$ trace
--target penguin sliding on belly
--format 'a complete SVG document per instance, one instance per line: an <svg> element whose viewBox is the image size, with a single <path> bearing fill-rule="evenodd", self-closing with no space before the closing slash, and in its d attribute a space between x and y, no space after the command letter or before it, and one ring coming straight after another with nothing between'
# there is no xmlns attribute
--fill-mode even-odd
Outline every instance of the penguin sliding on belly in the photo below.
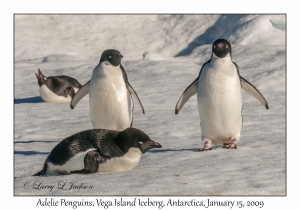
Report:
<svg viewBox="0 0 300 210"><path fill-rule="evenodd" d="M201 121L200 125L202 134L202 140L204 145L205 146L198 151L212 150L211 143L215 145L219 145L223 144L223 148L237 148L237 143L240 138L240 134L242 126L242 97L241 88L250 93L267 109L269 109L267 102L261 93L249 82L242 77L239 73L239 69L236 63L231 60L231 45L226 39L217 39L212 46L212 54L211 59L204 64L201 69L198 77L184 92L179 99L175 108L175 114L178 114L181 109L191 96L197 93L197 97L198 109Z"/></svg>
<svg viewBox="0 0 300 210"><path fill-rule="evenodd" d="M132 119L133 103L131 95L133 95L139 103L143 113L145 113L141 102L135 91L129 83L127 75L124 68L121 64L121 60L123 57L118 50L110 49L104 51L101 56L99 64L94 69L91 80L84 85L75 95L70 104L71 109L74 109L76 105L85 95L89 94L90 111L90 115L93 127L94 128L108 129L121 131L132 126Z"/></svg>
<svg viewBox="0 0 300 210"><path fill-rule="evenodd" d="M43 100L47 102L67 102L71 101L76 92L83 86L75 79L71 77L63 75L61 76L52 76L46 77L38 68L38 73L39 74L35 73L40 87L39 92L40 90L40 95Z"/></svg>
<svg viewBox="0 0 300 210"><path fill-rule="evenodd" d="M102 129L95 129L83 131L68 137L55 146L47 158L44 164L43 169L33 176L50 175L58 175L76 173L112 172L120 172L130 170L137 166L139 164L142 153L143 154L148 150L154 148L161 148L160 144L150 139L149 136L140 130L135 128L128 128L123 131L122 132Z"/></svg>

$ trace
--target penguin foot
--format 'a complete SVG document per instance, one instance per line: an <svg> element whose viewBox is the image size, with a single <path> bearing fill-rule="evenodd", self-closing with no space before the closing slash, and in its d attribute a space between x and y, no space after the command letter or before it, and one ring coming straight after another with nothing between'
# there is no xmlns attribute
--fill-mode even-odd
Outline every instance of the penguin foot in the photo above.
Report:
<svg viewBox="0 0 300 210"><path fill-rule="evenodd" d="M237 149L237 145L238 147L237 142L234 138L233 141L232 139L230 143L223 143L223 147L221 148L232 149Z"/></svg>
<svg viewBox="0 0 300 210"><path fill-rule="evenodd" d="M211 143L211 141L206 139L204 142L204 147L199 149L198 151L203 151L212 150Z"/></svg>
<svg viewBox="0 0 300 210"><path fill-rule="evenodd" d="M204 147L199 149L198 151L201 151L199 152L203 151L212 150L212 149L211 145L210 147Z"/></svg>

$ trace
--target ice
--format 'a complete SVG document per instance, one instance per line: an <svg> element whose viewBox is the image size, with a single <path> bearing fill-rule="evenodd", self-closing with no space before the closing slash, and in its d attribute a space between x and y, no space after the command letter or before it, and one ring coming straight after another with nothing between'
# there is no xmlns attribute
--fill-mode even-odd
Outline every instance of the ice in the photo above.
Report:
<svg viewBox="0 0 300 210"><path fill-rule="evenodd" d="M245 15L15 15L14 109L14 195L157 195L286 195L286 42L286 32L280 28L285 22L285 15ZM102 50L114 48L120 51L124 56L122 63L126 70L130 82L136 91L147 113L143 115L136 101L133 116L133 126L142 130L162 145L161 149L150 150L142 156L140 164L131 171L116 173L98 173L86 175L79 174L67 176L35 177L30 176L42 169L44 160L53 147L64 138L80 131L92 128L89 113L88 96L79 102L74 110L70 109L69 103L45 103L39 97L38 85L35 75L39 67L46 76L67 75L75 78L83 85L90 79L94 67L98 64ZM259 89L268 102L270 109L266 110L251 94L243 91L243 126L238 150L226 150L219 147L207 152L196 152L202 146L200 122L195 95L186 103L179 114L175 116L175 106L183 91L197 77L202 64L210 58L212 41L219 38L228 39L232 45L232 59L239 66L240 74ZM74 182L92 185L93 189L87 191L81 190L66 191L55 188L50 192L46 190L25 189L21 186L25 182L43 181L44 184L56 184L63 179L66 183ZM148 52L144 61L142 54ZM281 25L276 28L275 23Z"/></svg>

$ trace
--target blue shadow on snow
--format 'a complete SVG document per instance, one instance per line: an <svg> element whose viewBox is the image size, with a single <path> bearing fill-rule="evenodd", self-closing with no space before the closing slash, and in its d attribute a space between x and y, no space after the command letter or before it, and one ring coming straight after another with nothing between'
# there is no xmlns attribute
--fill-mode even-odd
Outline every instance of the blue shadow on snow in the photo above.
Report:
<svg viewBox="0 0 300 210"><path fill-rule="evenodd" d="M36 96L34 97L24 98L14 99L14 104L30 103L40 103L44 102L40 96Z"/></svg>
<svg viewBox="0 0 300 210"><path fill-rule="evenodd" d="M57 142L59 141L48 141L34 140L31 140L27 141L16 141L13 143L37 143L39 142L44 143Z"/></svg>
<svg viewBox="0 0 300 210"><path fill-rule="evenodd" d="M146 152L151 153L156 153L169 152L180 151L178 152L183 151L193 151L198 152L198 149L200 148L193 148L189 149L155 149L149 150Z"/></svg>
<svg viewBox="0 0 300 210"><path fill-rule="evenodd" d="M27 156L32 155L47 155L50 153L48 152L44 152L30 151L14 151L14 154L17 155L23 155Z"/></svg>

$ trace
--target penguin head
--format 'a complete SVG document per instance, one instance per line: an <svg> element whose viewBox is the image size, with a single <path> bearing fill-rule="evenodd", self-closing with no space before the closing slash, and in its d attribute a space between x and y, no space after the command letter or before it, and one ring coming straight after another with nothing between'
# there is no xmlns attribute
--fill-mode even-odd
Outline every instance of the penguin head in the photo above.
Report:
<svg viewBox="0 0 300 210"><path fill-rule="evenodd" d="M39 86L41 86L46 83L47 79L48 78L44 75L42 73L38 67L38 75L36 72L35 74L37 78Z"/></svg>
<svg viewBox="0 0 300 210"><path fill-rule="evenodd" d="M212 46L212 50L213 54L220 58L224 58L229 52L231 55L231 45L227 40L223 39L219 39L215 41L214 42Z"/></svg>
<svg viewBox="0 0 300 210"><path fill-rule="evenodd" d="M103 52L101 56L99 64L100 63L104 61L107 61L111 63L111 65L115 66L119 66L121 64L121 60L123 57L123 56L119 51L112 49L108 49Z"/></svg>
<svg viewBox="0 0 300 210"><path fill-rule="evenodd" d="M148 150L154 148L161 148L162 146L158 143L150 139L148 135L147 135L142 131L138 129L134 128L128 128L120 132L117 138L117 143L121 148L123 151L127 151L132 147L140 149L140 150L143 154Z"/></svg>

